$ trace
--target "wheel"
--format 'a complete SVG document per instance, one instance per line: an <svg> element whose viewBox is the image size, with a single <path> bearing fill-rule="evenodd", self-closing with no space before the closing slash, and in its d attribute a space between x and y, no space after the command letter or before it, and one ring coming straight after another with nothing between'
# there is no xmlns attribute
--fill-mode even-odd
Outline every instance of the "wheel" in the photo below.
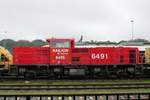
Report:
<svg viewBox="0 0 150 100"><path fill-rule="evenodd" d="M24 75L25 79L33 79L37 78L36 75L36 73L32 71L27 71L29 72L25 72Z"/></svg>

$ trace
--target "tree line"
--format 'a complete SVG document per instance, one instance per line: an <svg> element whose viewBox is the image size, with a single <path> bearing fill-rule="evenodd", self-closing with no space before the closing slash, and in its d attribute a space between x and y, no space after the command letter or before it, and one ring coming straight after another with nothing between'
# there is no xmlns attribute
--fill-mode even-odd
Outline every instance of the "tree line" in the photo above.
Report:
<svg viewBox="0 0 150 100"><path fill-rule="evenodd" d="M45 41L41 40L35 40L31 41L25 40L20 40L16 41L11 39L4 39L0 41L0 46L3 46L4 47L11 52L13 47L18 46L41 46L49 44ZM145 39L133 39L135 40L131 40L125 41L123 40L118 42L106 41L96 41L92 40L88 41L83 41L83 45L90 44L100 45L103 44L112 44L116 45L121 43L124 42L141 42L150 44L150 41L149 41Z"/></svg>
<svg viewBox="0 0 150 100"><path fill-rule="evenodd" d="M4 39L0 41L0 46L2 46L6 48L7 50L11 52L13 47L18 46L41 46L49 44L45 41L41 40L35 40L31 41L25 40L20 40L16 41L11 39Z"/></svg>

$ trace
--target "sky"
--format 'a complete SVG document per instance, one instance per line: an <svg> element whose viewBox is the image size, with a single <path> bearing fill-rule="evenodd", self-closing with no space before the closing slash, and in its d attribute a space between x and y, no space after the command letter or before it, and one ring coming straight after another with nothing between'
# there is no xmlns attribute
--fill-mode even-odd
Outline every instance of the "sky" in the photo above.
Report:
<svg viewBox="0 0 150 100"><path fill-rule="evenodd" d="M10 39L19 40L26 39L24 40L44 39L53 37L58 38L74 38L75 40L79 40L81 35L83 35L85 41L92 40L104 41L107 40L113 41L128 40L132 38L132 25L131 20L134 20L133 24L133 28L134 38L144 38L150 40L150 0L0 0L0 40L8 38Z"/></svg>

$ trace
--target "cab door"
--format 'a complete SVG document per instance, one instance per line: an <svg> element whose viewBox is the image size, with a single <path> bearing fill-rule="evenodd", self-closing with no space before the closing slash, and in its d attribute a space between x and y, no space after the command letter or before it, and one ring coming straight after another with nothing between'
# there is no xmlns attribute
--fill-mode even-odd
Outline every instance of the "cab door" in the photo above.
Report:
<svg viewBox="0 0 150 100"><path fill-rule="evenodd" d="M50 60L51 64L71 64L71 54L70 50L71 52L70 48L51 48L50 51L50 56L51 62Z"/></svg>

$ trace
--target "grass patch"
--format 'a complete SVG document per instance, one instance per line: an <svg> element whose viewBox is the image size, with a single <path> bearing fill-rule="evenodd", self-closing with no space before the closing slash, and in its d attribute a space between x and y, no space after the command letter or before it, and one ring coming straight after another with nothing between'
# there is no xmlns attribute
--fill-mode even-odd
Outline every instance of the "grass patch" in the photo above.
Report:
<svg viewBox="0 0 150 100"><path fill-rule="evenodd" d="M131 84L146 83L150 83L150 79L141 79L135 80L137 79L133 79L131 80L90 80L86 81L88 80L83 81L77 80L66 80L68 81L63 80L55 81L56 80L48 81L42 81L44 80L38 81L2 81L1 80L0 85L94 85L109 84Z"/></svg>
<svg viewBox="0 0 150 100"><path fill-rule="evenodd" d="M82 90L78 91L74 90L60 91L61 90L57 91L48 91L44 90L40 91L27 91L19 90L21 91L9 90L0 90L0 95L16 95L14 94L21 95L29 95L33 94L31 95L38 94L71 94L69 95L74 94L103 94L112 93L110 94L115 93L113 94L118 93L149 93L150 91L150 89L127 89L123 90L113 89L107 90L101 89L103 90Z"/></svg>

